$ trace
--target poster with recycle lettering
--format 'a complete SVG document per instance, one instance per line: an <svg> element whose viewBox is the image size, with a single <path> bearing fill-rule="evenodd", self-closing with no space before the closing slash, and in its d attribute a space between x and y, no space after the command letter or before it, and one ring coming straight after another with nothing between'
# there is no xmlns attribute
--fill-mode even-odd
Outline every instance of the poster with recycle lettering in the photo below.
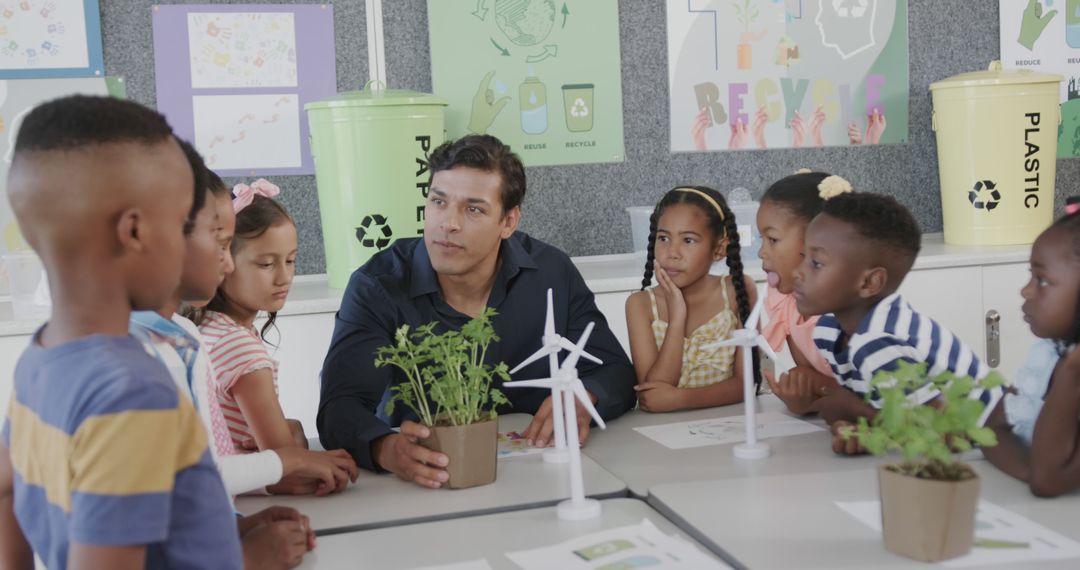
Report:
<svg viewBox="0 0 1080 570"><path fill-rule="evenodd" d="M671 151L751 150L902 143L908 139L908 8L906 0L667 0L667 21Z"/></svg>
<svg viewBox="0 0 1080 570"><path fill-rule="evenodd" d="M623 161L624 154L618 0L428 0L433 93L450 101L446 114L446 129L451 140L474 132L495 135L517 152L526 166Z"/></svg>
<svg viewBox="0 0 1080 570"><path fill-rule="evenodd" d="M1061 117L1058 134L1058 157L1080 156L1080 0L999 0L1001 62L1005 68L1030 69L1048 73L1061 74L1064 78L1060 87Z"/></svg>

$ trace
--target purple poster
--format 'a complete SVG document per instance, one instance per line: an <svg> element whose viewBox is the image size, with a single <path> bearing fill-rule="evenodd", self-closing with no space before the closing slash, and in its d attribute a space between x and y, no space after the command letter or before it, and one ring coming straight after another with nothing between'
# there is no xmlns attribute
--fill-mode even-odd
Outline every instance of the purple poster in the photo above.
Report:
<svg viewBox="0 0 1080 570"><path fill-rule="evenodd" d="M152 18L158 110L165 115L179 136L193 142L212 170L223 176L313 174L314 166L308 143L308 123L303 104L336 94L336 79L332 5L324 4L303 5L154 5Z"/></svg>

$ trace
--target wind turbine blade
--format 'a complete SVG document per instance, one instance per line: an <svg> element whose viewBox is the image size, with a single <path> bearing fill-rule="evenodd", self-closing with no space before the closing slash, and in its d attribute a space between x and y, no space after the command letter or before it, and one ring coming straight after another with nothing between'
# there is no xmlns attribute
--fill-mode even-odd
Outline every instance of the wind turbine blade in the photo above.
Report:
<svg viewBox="0 0 1080 570"><path fill-rule="evenodd" d="M592 402L588 392L580 380L575 380L571 385L572 389L580 404L584 406L597 424L602 429L606 429L606 424L598 413Z"/></svg>
<svg viewBox="0 0 1080 570"><path fill-rule="evenodd" d="M776 354L764 337L758 335L756 343L759 349L767 355L775 362L777 362L778 358Z"/></svg>
<svg viewBox="0 0 1080 570"><path fill-rule="evenodd" d="M571 352L577 351L577 345L562 337L560 337L560 347ZM581 352L581 356L598 364L603 364L602 360L592 355L586 351L582 350Z"/></svg>
<svg viewBox="0 0 1080 570"><path fill-rule="evenodd" d="M747 319L744 328L750 330L757 330L761 312L763 311L764 294L758 300Z"/></svg>
<svg viewBox="0 0 1080 570"><path fill-rule="evenodd" d="M555 334L555 329L553 313L553 291L550 287L547 291L547 301L546 316L544 332L545 336L550 336Z"/></svg>
<svg viewBox="0 0 1080 570"><path fill-rule="evenodd" d="M503 383L501 387L512 388L536 387L539 388L558 388L559 382L553 379L547 378L545 379L537 379L523 380Z"/></svg>
<svg viewBox="0 0 1080 570"><path fill-rule="evenodd" d="M511 374L515 373L522 369L526 366L552 353L554 349L546 346L535 352L510 371Z"/></svg>
<svg viewBox="0 0 1080 570"><path fill-rule="evenodd" d="M594 327L594 322L589 322L577 344L571 349L567 349L571 352L563 362L562 367L568 369L576 367L578 359L584 352L584 348Z"/></svg>

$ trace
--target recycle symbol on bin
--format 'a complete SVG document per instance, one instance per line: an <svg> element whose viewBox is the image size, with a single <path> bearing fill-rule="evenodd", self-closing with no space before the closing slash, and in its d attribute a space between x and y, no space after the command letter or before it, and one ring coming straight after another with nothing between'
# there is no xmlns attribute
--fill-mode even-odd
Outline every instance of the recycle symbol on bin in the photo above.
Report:
<svg viewBox="0 0 1080 570"><path fill-rule="evenodd" d="M580 97L576 98L571 107L570 112L571 116L580 118L588 116L589 110L583 98Z"/></svg>
<svg viewBox="0 0 1080 570"><path fill-rule="evenodd" d="M992 210L996 208L1001 199L1001 195L993 181L987 180L982 180L975 183L972 190L968 194L968 199L974 208L982 210ZM989 200L985 199L985 194L989 194Z"/></svg>
<svg viewBox="0 0 1080 570"><path fill-rule="evenodd" d="M392 237L392 231L385 216L378 214L372 214L364 217L361 222L360 226L356 228L355 234L357 239L363 247L382 249L389 245Z"/></svg>

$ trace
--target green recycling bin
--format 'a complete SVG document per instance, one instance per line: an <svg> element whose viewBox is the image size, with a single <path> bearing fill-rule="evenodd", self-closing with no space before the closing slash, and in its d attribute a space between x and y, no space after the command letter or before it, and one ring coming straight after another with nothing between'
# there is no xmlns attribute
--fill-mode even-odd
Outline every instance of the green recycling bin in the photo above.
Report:
<svg viewBox="0 0 1080 570"><path fill-rule="evenodd" d="M961 74L930 84L933 104L932 127L936 133L945 243L961 245L999 245L1031 243L1052 222L1059 118L1059 89L1062 76L1025 70L1005 70L997 60L985 71Z"/></svg>
<svg viewBox="0 0 1080 570"><path fill-rule="evenodd" d="M376 253L387 248L397 238L423 235L423 207L428 193L429 174L426 162L428 154L445 140L444 112L447 101L429 94L405 90L365 89L306 104L311 136L310 147L314 157L329 286L344 290L353 271Z"/></svg>

